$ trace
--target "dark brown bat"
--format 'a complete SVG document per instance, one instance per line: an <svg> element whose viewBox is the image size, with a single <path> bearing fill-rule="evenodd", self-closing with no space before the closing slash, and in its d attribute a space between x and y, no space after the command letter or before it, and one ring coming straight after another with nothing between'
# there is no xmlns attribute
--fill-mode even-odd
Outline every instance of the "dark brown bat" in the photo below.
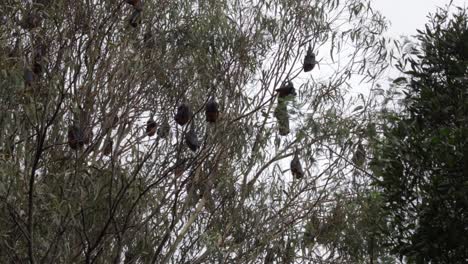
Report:
<svg viewBox="0 0 468 264"><path fill-rule="evenodd" d="M170 130L170 126L168 122L166 120L158 129L157 133L159 137L164 138L166 138L169 134Z"/></svg>
<svg viewBox="0 0 468 264"><path fill-rule="evenodd" d="M147 121L146 130L146 134L150 137L154 135L155 135L157 129L157 125L155 121L154 122L153 118L151 118Z"/></svg>
<svg viewBox="0 0 468 264"><path fill-rule="evenodd" d="M145 47L149 49L153 48L155 45L155 40L153 35L151 31L148 30L144 35L143 38L144 47Z"/></svg>
<svg viewBox="0 0 468 264"><path fill-rule="evenodd" d="M46 62L44 58L45 58L47 51L47 47L43 43L39 43L36 47L34 51L34 55L33 62L32 70L36 75L40 75L43 71L45 66L46 66Z"/></svg>
<svg viewBox="0 0 468 264"><path fill-rule="evenodd" d="M35 3L37 5L41 5L45 7L46 7L50 4L51 0L34 0L33 3Z"/></svg>
<svg viewBox="0 0 468 264"><path fill-rule="evenodd" d="M140 1L141 0L126 0L126 4L127 3L133 6L137 5Z"/></svg>
<svg viewBox="0 0 468 264"><path fill-rule="evenodd" d="M34 74L29 68L25 68L24 71L24 81L26 86L31 86L33 84L34 78Z"/></svg>
<svg viewBox="0 0 468 264"><path fill-rule="evenodd" d="M113 119L112 122L112 128L116 128L118 124L120 121L120 119L118 115L116 114L115 114Z"/></svg>
<svg viewBox="0 0 468 264"><path fill-rule="evenodd" d="M304 172L302 168L302 166L298 157L298 153L297 152L294 154L294 158L291 160L290 167L292 174L296 179L300 179L303 178L304 174Z"/></svg>
<svg viewBox="0 0 468 264"><path fill-rule="evenodd" d="M187 160L183 159L179 160L177 160L175 165L174 172L174 173L176 177L180 177L185 171L185 167Z"/></svg>
<svg viewBox="0 0 468 264"><path fill-rule="evenodd" d="M86 143L86 145L91 143L93 136L93 132L91 127L88 127L84 129L83 136L84 136L83 141L85 145Z"/></svg>
<svg viewBox="0 0 468 264"><path fill-rule="evenodd" d="M199 142L196 134L193 128L191 130L186 133L185 137L185 141L187 145L192 151L196 152L199 147L200 147L200 143Z"/></svg>
<svg viewBox="0 0 468 264"><path fill-rule="evenodd" d="M366 151L363 145L359 142L356 149L354 154L352 158L352 162L355 163L358 167L362 167L364 165L366 157Z"/></svg>
<svg viewBox="0 0 468 264"><path fill-rule="evenodd" d="M108 139L107 141L106 139L106 142L104 146L103 153L103 154L107 156L111 155L113 148L113 141L112 139Z"/></svg>
<svg viewBox="0 0 468 264"><path fill-rule="evenodd" d="M312 50L310 46L309 47L306 54L304 58L303 67L304 72L308 72L312 70L315 67L316 61L315 55Z"/></svg>
<svg viewBox="0 0 468 264"><path fill-rule="evenodd" d="M219 114L219 106L218 104L213 97L207 102L205 109L206 115L206 121L211 123L215 123L217 121Z"/></svg>
<svg viewBox="0 0 468 264"><path fill-rule="evenodd" d="M133 27L135 28L140 24L141 20L141 10L135 9L131 15L129 20L129 24Z"/></svg>
<svg viewBox="0 0 468 264"><path fill-rule="evenodd" d="M278 96L279 98L283 98L290 95L295 96L296 94L294 86L292 82L290 81L287 83L285 83L279 88L275 90L278 92Z"/></svg>
<svg viewBox="0 0 468 264"><path fill-rule="evenodd" d="M75 150L84 146L84 135L82 130L78 127L74 125L73 125L69 127L68 132L68 143L71 149Z"/></svg>
<svg viewBox="0 0 468 264"><path fill-rule="evenodd" d="M39 27L42 21L42 17L36 12L30 12L26 14L25 15L21 24L21 25L24 29L31 30L35 28Z"/></svg>
<svg viewBox="0 0 468 264"><path fill-rule="evenodd" d="M275 259L275 257L274 250L271 248L270 247L267 251L267 253L264 260L264 264L273 264Z"/></svg>
<svg viewBox="0 0 468 264"><path fill-rule="evenodd" d="M190 107L184 103L178 106L177 112L174 118L177 123L182 126L188 123L191 117L192 117L192 113Z"/></svg>

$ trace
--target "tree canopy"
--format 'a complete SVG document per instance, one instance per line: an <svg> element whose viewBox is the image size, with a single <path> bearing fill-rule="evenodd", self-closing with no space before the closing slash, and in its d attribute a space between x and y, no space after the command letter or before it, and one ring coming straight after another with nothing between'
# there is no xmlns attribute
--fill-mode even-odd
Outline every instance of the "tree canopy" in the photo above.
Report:
<svg viewBox="0 0 468 264"><path fill-rule="evenodd" d="M391 227L389 237L396 253L408 257L410 263L466 263L468 259L468 237L463 235L468 229L468 46L468 17L465 8L460 8L452 14L447 10L440 10L432 16L425 29L418 31L418 45L410 47L403 55L397 66L404 75L394 80L395 85L403 90L402 109L396 113L387 113L387 122L384 127L384 137L378 146L372 168L379 179L376 184L381 187L386 210Z"/></svg>

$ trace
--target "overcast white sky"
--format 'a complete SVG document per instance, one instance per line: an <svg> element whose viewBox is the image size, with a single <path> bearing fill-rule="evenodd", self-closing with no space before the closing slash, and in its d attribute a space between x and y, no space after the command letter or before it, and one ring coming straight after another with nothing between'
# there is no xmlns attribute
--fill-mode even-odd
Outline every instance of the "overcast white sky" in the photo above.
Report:
<svg viewBox="0 0 468 264"><path fill-rule="evenodd" d="M428 21L427 17L428 13L434 13L437 7L443 7L451 1L449 0L373 0L374 4L373 7L377 9L392 23L389 29L389 33L394 36L405 35L412 35L416 34L416 29L423 28L425 23ZM468 0L454 0L453 3L458 6L468 6Z"/></svg>

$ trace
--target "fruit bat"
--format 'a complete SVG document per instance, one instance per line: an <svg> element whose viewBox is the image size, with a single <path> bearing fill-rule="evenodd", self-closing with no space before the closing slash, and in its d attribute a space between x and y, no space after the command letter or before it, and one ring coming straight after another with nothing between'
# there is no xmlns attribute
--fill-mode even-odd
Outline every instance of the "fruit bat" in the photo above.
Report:
<svg viewBox="0 0 468 264"><path fill-rule="evenodd" d="M135 9L131 15L129 20L129 24L133 27L136 28L141 21L141 10Z"/></svg>
<svg viewBox="0 0 468 264"><path fill-rule="evenodd" d="M283 254L282 255L282 263L287 264L289 264L294 263L295 255L295 249L293 244L291 240L288 240L286 243Z"/></svg>
<svg viewBox="0 0 468 264"><path fill-rule="evenodd" d="M118 124L120 121L120 119L118 115L116 115L118 114L114 115L114 117L112 121L112 128L116 128Z"/></svg>
<svg viewBox="0 0 468 264"><path fill-rule="evenodd" d="M303 67L304 72L308 72L312 70L315 66L316 62L315 54L313 52L311 47L309 45L309 47L306 54L304 58Z"/></svg>
<svg viewBox="0 0 468 264"><path fill-rule="evenodd" d="M46 55L47 51L47 47L43 44L41 43L40 45L39 43L34 51L34 54L32 70L36 75L40 75L43 72L44 66L46 63L45 59L44 58Z"/></svg>
<svg viewBox="0 0 468 264"><path fill-rule="evenodd" d="M30 69L26 68L25 67L24 74L24 81L26 86L31 86L33 83L34 79L34 75L32 71Z"/></svg>
<svg viewBox="0 0 468 264"><path fill-rule="evenodd" d="M205 198L206 202L206 208L207 208L209 212L213 213L215 211L216 207L216 205L211 192L211 189L208 189L204 191L203 196Z"/></svg>
<svg viewBox="0 0 468 264"><path fill-rule="evenodd" d="M187 145L192 151L196 152L200 145L199 141L198 140L197 136L193 128L189 130L191 131L186 133L185 137L185 141Z"/></svg>
<svg viewBox="0 0 468 264"><path fill-rule="evenodd" d="M295 96L296 94L294 86L292 82L290 81L287 83L285 83L279 88L275 90L279 93L278 94L279 98L283 98L290 95Z"/></svg>
<svg viewBox="0 0 468 264"><path fill-rule="evenodd" d="M305 231L303 235L303 238L306 243L306 244L313 243L315 240L316 235L315 234L317 231L319 222L318 224L317 221L312 221L312 220L308 222L305 227Z"/></svg>
<svg viewBox="0 0 468 264"><path fill-rule="evenodd" d="M135 9L141 11L142 9L142 1L140 0L126 0L126 3L133 6Z"/></svg>
<svg viewBox="0 0 468 264"><path fill-rule="evenodd" d="M181 176L184 172L185 171L184 167L179 167L179 166L175 168L174 173L175 177L177 177L177 178Z"/></svg>
<svg viewBox="0 0 468 264"><path fill-rule="evenodd" d="M34 0L33 3L41 5L45 7L49 5L51 1L52 0Z"/></svg>
<svg viewBox="0 0 468 264"><path fill-rule="evenodd" d="M155 135L157 129L157 125L155 121L154 122L153 118L151 118L147 121L146 130L146 134L150 137L154 135Z"/></svg>
<svg viewBox="0 0 468 264"><path fill-rule="evenodd" d="M189 194L193 192L193 185L192 181L194 181L190 178L188 178L186 184L186 190L187 194Z"/></svg>
<svg viewBox="0 0 468 264"><path fill-rule="evenodd" d="M278 123L279 133L282 136L288 135L290 131L289 124L289 120L286 103L282 101L279 101L277 107L275 108L274 115L276 118Z"/></svg>
<svg viewBox="0 0 468 264"><path fill-rule="evenodd" d="M149 49L153 48L155 46L155 42L153 34L152 35L151 31L147 31L144 35L143 38L143 42L145 47Z"/></svg>
<svg viewBox="0 0 468 264"><path fill-rule="evenodd" d="M126 4L127 3L133 6L137 5L140 1L141 0L126 0Z"/></svg>
<svg viewBox="0 0 468 264"><path fill-rule="evenodd" d="M170 126L168 122L166 121L158 128L157 132L158 136L162 138L166 138L169 134L170 130Z"/></svg>
<svg viewBox="0 0 468 264"><path fill-rule="evenodd" d="M69 127L68 134L68 143L70 147L70 148L75 150L84 146L84 135L82 130L76 126L72 125L74 126Z"/></svg>
<svg viewBox="0 0 468 264"><path fill-rule="evenodd" d="M206 121L211 123L215 123L217 121L219 114L219 106L218 104L213 97L207 102L205 111L206 113Z"/></svg>
<svg viewBox="0 0 468 264"><path fill-rule="evenodd" d="M274 262L275 256L274 258L274 253L273 248L272 250L271 248L267 250L267 253L264 260L264 264L273 264Z"/></svg>
<svg viewBox="0 0 468 264"><path fill-rule="evenodd" d="M33 12L30 12L24 16L22 23L22 25L21 25L24 29L31 30L39 26L41 26L40 25L42 21L42 17L37 13Z"/></svg>
<svg viewBox="0 0 468 264"><path fill-rule="evenodd" d="M362 167L364 164L366 156L366 151L361 143L358 143L357 148L352 158L352 162L356 164L358 167Z"/></svg>
<svg viewBox="0 0 468 264"><path fill-rule="evenodd" d="M113 141L112 139L108 139L107 141L106 139L106 142L104 146L103 153L103 154L107 156L111 155L113 147Z"/></svg>
<svg viewBox="0 0 468 264"><path fill-rule="evenodd" d="M189 106L185 104L182 104L178 107L177 112L174 118L177 123L182 126L188 123L192 115L192 114L191 110Z"/></svg>
<svg viewBox="0 0 468 264"><path fill-rule="evenodd" d="M291 160L290 167L292 174L296 179L300 179L303 178L304 174L301 163L300 163L297 152L294 154L294 158Z"/></svg>
<svg viewBox="0 0 468 264"><path fill-rule="evenodd" d="M33 64L33 68L32 66L33 71L36 75L40 75L43 71L43 67L41 61L35 61Z"/></svg>
<svg viewBox="0 0 468 264"><path fill-rule="evenodd" d="M118 125L120 121L120 119L117 113L115 111L114 113L110 113L107 115L106 116L103 126L104 129L107 130L111 129L112 128L116 128Z"/></svg>
<svg viewBox="0 0 468 264"><path fill-rule="evenodd" d="M181 159L176 162L174 170L174 173L176 177L180 177L185 171L185 167L187 160L183 159Z"/></svg>
<svg viewBox="0 0 468 264"><path fill-rule="evenodd" d="M84 144L90 144L93 137L93 132L91 127L87 127L89 128L85 128L84 131L83 136L84 136L83 140Z"/></svg>

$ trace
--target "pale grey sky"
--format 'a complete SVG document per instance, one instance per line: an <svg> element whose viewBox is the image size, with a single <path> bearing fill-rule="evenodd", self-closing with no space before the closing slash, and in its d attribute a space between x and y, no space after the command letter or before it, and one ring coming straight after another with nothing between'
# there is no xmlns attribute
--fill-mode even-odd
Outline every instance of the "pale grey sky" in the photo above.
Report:
<svg viewBox="0 0 468 264"><path fill-rule="evenodd" d="M391 23L389 30L389 34L393 36L406 35L412 35L416 34L416 29L421 29L428 20L427 17L428 13L434 13L437 7L443 7L451 1L449 0L373 0L374 8L378 9ZM453 3L458 6L468 6L468 0L454 0Z"/></svg>

